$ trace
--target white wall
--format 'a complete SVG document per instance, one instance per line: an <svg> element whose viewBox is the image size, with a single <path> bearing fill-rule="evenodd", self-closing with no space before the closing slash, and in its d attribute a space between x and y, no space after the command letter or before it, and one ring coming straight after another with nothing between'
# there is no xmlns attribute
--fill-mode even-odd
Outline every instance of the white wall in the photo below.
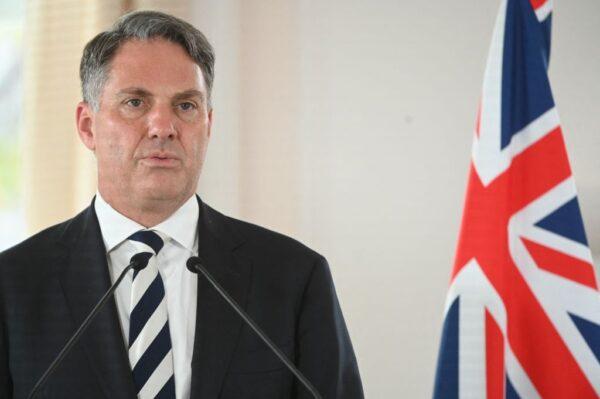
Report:
<svg viewBox="0 0 600 399"><path fill-rule="evenodd" d="M225 212L292 235L324 254L329 259L359 362L368 398L427 397L431 395L445 297L461 215L474 122L491 33L500 1L458 1L278 1L197 1L192 19L210 38L217 50L217 73L214 97L216 123L201 191L207 201ZM600 181L597 174L600 169L600 93L599 2L591 0L555 1L551 78L580 195L581 204L592 248L600 251Z"/></svg>

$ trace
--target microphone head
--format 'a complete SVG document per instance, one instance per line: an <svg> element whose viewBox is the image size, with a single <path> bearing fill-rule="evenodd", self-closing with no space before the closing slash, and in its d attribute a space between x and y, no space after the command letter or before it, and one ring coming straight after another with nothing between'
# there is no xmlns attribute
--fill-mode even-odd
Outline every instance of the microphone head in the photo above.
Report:
<svg viewBox="0 0 600 399"><path fill-rule="evenodd" d="M202 260L198 257L196 256L192 256L187 260L186 265L187 269L193 273L198 273L199 271L198 266L202 264Z"/></svg>
<svg viewBox="0 0 600 399"><path fill-rule="evenodd" d="M143 269L147 266L149 260L153 255L152 253L148 252L140 252L132 256L130 260L130 264L131 264L133 269L137 272Z"/></svg>

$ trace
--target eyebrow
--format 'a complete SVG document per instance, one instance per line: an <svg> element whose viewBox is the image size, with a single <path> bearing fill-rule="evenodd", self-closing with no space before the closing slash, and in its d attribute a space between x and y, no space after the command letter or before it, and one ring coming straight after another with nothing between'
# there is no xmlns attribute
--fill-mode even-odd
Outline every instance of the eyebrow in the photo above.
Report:
<svg viewBox="0 0 600 399"><path fill-rule="evenodd" d="M200 91L195 89L191 89L180 93L175 94L174 99L174 100L178 100L187 99L194 97L198 97L202 103L203 100L204 102L204 94Z"/></svg>
<svg viewBox="0 0 600 399"><path fill-rule="evenodd" d="M123 89L118 92L117 95L130 94L139 96L144 97L148 97L152 95L150 92L142 88L136 87L130 87Z"/></svg>
<svg viewBox="0 0 600 399"><path fill-rule="evenodd" d="M153 97L152 93L145 89L138 87L129 87L119 91L119 92L116 94L120 96L125 94L134 95L142 97ZM176 93L173 97L174 100L179 100L186 99L194 97L199 97L202 102L204 99L204 95L201 91L194 89L189 89L179 93Z"/></svg>

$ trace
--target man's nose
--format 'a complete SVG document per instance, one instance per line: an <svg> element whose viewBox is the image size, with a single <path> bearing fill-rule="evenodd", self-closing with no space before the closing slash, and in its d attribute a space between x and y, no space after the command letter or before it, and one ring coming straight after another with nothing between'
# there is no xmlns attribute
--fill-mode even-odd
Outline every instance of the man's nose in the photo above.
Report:
<svg viewBox="0 0 600 399"><path fill-rule="evenodd" d="M177 136L176 115L174 111L170 105L162 105L156 104L148 115L148 134L149 138L173 139Z"/></svg>

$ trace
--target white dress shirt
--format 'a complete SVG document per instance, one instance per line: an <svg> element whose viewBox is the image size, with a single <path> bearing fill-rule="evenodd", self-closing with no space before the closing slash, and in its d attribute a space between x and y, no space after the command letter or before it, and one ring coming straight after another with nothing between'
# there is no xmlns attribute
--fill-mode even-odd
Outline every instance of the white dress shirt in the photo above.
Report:
<svg viewBox="0 0 600 399"><path fill-rule="evenodd" d="M176 397L180 399L190 398L191 378L191 367L195 330L197 290L197 276L185 268L188 257L197 255L198 241L197 229L199 213L199 208L196 196L193 196L166 220L150 229L158 231L169 237L157 257L158 268L165 287L169 325L173 354ZM117 212L97 193L95 203L95 208L107 254L108 267L113 283L129 263L131 257L137 252L133 244L127 240L129 236L145 227ZM115 297L124 340L125 348L128 349L129 320L131 309L130 298L134 271L130 270L115 292Z"/></svg>

